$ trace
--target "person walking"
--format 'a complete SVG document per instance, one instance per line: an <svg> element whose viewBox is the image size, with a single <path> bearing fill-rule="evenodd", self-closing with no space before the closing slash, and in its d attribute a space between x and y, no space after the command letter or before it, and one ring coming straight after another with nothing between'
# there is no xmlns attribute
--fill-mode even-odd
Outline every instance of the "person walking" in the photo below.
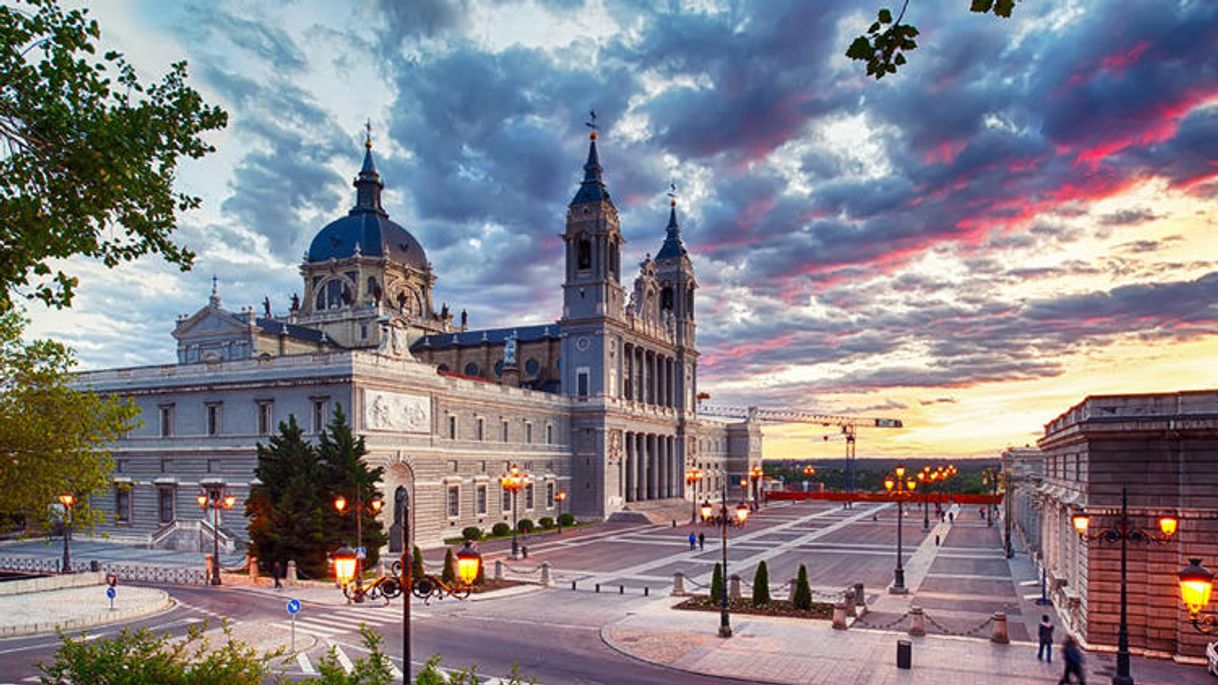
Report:
<svg viewBox="0 0 1218 685"><path fill-rule="evenodd" d="M1065 662L1065 668L1058 685L1066 685L1072 682L1071 675L1076 676L1078 685L1085 685L1085 678L1083 666L1084 660L1082 651L1073 637L1068 634L1063 641L1062 649Z"/></svg>
<svg viewBox="0 0 1218 685"><path fill-rule="evenodd" d="M704 550L705 540L705 536L703 532L699 532L698 537L698 542L699 550Z"/></svg>
<svg viewBox="0 0 1218 685"><path fill-rule="evenodd" d="M281 562L277 560L273 563L271 571L275 589L282 589L281 578L283 574Z"/></svg>
<svg viewBox="0 0 1218 685"><path fill-rule="evenodd" d="M690 550L695 550L697 545L697 539L696 535L692 532L690 532L688 537L688 541L690 546Z"/></svg>
<svg viewBox="0 0 1218 685"><path fill-rule="evenodd" d="M1037 660L1044 660L1051 664L1052 662L1052 649L1054 626L1052 622L1047 614L1043 614L1039 626L1039 646L1037 656Z"/></svg>

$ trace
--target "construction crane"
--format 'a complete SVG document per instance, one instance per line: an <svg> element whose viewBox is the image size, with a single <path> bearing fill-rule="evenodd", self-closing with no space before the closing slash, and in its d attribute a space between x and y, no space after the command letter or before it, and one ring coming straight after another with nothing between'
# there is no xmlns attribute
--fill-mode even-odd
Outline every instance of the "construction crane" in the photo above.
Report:
<svg viewBox="0 0 1218 685"><path fill-rule="evenodd" d="M901 419L847 416L826 414L810 410L796 409L772 409L753 406L746 407L702 404L701 401L710 398L706 393L699 393L699 414L706 416L737 419L763 423L797 423L839 427L846 444L846 490L851 493L854 489L854 465L856 454L856 433L859 428L903 428Z"/></svg>

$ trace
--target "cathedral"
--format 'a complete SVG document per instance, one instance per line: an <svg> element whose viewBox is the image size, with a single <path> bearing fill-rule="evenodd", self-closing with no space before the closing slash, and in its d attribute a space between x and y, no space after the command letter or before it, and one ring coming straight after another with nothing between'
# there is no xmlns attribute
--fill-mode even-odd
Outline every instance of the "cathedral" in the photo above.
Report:
<svg viewBox="0 0 1218 685"><path fill-rule="evenodd" d="M565 265L561 316L551 324L471 330L466 313L435 308L432 293L437 278L419 240L388 216L381 202L384 185L367 138L351 211L317 231L300 267L303 296L292 294L287 313L273 313L270 301L233 310L224 307L215 279L207 305L176 323L177 363L82 373L78 382L101 393L130 397L142 410L142 425L112 446L116 467L111 513L110 537L153 547L188 549L209 546L215 536L230 550L247 540L240 505L215 527L194 502L201 490L222 490L244 500L254 477L257 443L265 443L290 414L315 439L339 405L365 440L370 464L386 468L380 488L390 503L409 497L412 537L429 546L464 529L520 518L556 517L560 506L583 519L601 519L622 511L658 510L715 494L761 462L760 426L699 417L697 409L696 276L681 233L674 199L655 256L646 253L629 288L622 281L624 237L603 173L594 129L580 183L564 217ZM530 480L515 504L498 479L512 465L522 466ZM392 505L382 511L396 553L403 512ZM687 485L686 474L697 467L706 477Z"/></svg>

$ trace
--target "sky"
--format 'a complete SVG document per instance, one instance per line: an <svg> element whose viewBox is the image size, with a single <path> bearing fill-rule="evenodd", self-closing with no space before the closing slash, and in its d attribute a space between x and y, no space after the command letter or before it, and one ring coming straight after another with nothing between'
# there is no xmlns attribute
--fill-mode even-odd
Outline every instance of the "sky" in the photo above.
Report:
<svg viewBox="0 0 1218 685"><path fill-rule="evenodd" d="M905 16L922 34L901 71L877 82L843 54L884 1L423 0L340 3L299 0L292 2L109 2L90 5L106 46L122 50L147 80L186 59L194 88L230 113L229 128L208 137L218 152L182 166L178 187L203 198L203 207L182 215L176 238L199 254L194 270L184 274L153 257L113 271L81 259L68 265L82 279L71 311L30 307L31 333L71 343L85 369L171 363L175 318L205 306L214 273L225 306L234 310L269 298L278 313L301 288L298 264L314 233L352 206L365 120L370 120L388 212L420 240L438 277L434 301L468 311L472 328L555 321L560 314L564 212L582 176L588 111L598 112L600 160L627 239L623 264L635 264L663 243L669 182L676 183L682 232L696 269L700 387L716 402L903 419L903 430L863 430L858 441L859 456L996 456L1005 446L1034 444L1045 424L1089 395L1173 391L1218 387L1218 43L1218 2L1206 0L1025 0L1010 20L967 12L968 0L911 0ZM821 426L767 428L766 458L838 458L844 443Z"/></svg>

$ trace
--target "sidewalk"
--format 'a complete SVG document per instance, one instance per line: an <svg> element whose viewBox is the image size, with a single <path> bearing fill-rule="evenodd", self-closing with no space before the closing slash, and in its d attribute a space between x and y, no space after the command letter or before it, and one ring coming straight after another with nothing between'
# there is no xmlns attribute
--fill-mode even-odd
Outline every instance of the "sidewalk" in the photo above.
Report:
<svg viewBox="0 0 1218 685"><path fill-rule="evenodd" d="M1013 683L1057 683L1061 673L1060 664L1047 665L1035 659L1035 647L1028 645L999 645L987 641L939 636L910 637L903 633L862 630L833 631L830 622L753 616L732 616L733 638L723 639L716 636L719 619L716 613L672 610L679 598L665 598L640 608L638 612L601 629L601 639L613 649L641 661L711 677L796 685L863 685L968 683L972 685L1009 685ZM1131 665L1139 685L1213 685L1213 680L1203 668L1135 657ZM1086 663L1090 682L1105 682L1111 675L1111 656L1089 654ZM895 656L898 639L912 642L912 670L896 669Z"/></svg>
<svg viewBox="0 0 1218 685"><path fill-rule="evenodd" d="M75 630L95 626L129 621L165 611L173 607L173 602L165 591L146 587L118 586L113 611L106 595L106 586L96 586L42 591L0 596L0 638L53 632L58 629Z"/></svg>

